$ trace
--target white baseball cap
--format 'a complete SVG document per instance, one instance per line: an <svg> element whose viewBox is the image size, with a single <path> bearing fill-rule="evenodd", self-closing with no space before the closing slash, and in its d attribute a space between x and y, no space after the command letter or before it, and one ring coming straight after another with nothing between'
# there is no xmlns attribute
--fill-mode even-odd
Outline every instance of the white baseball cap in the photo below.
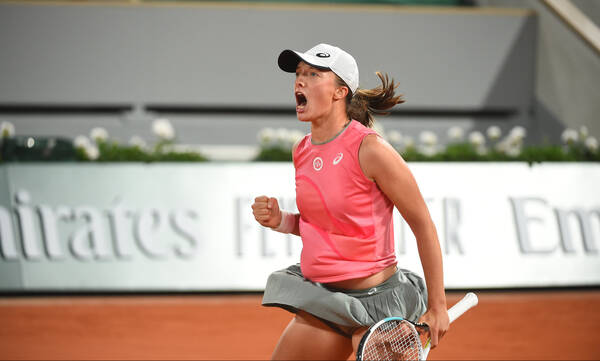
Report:
<svg viewBox="0 0 600 361"><path fill-rule="evenodd" d="M327 69L332 71L342 79L348 86L353 94L358 87L359 81L359 73L356 61L350 54L339 48L331 45L322 43L315 46L304 53L291 50L285 50L281 52L278 58L278 65L283 71L294 73L299 62L303 61L308 64L317 68Z"/></svg>

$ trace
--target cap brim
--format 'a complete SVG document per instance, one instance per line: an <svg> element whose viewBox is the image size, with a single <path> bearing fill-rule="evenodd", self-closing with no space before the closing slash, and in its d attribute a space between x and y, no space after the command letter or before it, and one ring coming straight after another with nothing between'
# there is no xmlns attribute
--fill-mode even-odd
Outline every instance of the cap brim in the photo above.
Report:
<svg viewBox="0 0 600 361"><path fill-rule="evenodd" d="M320 63L320 59L311 55L297 52L292 50L287 49L281 52L278 58L278 64L281 69L286 72L295 73L299 62L302 61L314 67L321 69L325 69L329 70L329 67Z"/></svg>

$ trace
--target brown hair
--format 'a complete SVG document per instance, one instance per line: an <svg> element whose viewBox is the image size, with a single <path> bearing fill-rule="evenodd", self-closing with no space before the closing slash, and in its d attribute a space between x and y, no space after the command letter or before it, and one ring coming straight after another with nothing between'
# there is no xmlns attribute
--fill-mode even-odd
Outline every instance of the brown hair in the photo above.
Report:
<svg viewBox="0 0 600 361"><path fill-rule="evenodd" d="M346 99L346 108L348 119L355 119L367 127L373 127L374 115L386 115L390 113L387 111L397 104L403 103L402 94L395 95L395 90L398 86L392 78L391 81L387 74L383 74L380 72L375 72L383 84L373 89L357 89L355 93L349 93ZM340 78L336 77L339 86L347 86L345 82Z"/></svg>

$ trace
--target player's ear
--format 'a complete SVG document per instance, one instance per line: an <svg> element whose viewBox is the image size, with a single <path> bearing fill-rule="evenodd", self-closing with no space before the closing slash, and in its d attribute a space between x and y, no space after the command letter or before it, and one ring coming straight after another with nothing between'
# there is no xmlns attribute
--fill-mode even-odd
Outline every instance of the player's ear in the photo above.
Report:
<svg viewBox="0 0 600 361"><path fill-rule="evenodd" d="M334 94L334 99L337 100L345 99L349 92L349 90L347 86L338 86L335 91Z"/></svg>

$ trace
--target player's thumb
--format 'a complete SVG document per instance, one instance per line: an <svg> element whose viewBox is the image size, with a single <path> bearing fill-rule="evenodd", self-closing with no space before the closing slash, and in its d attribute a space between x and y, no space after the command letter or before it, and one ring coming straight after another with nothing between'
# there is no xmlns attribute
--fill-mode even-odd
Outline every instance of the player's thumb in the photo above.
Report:
<svg viewBox="0 0 600 361"><path fill-rule="evenodd" d="M278 210L279 208L278 202L276 198L270 198L269 197L268 204L267 208L271 210Z"/></svg>

